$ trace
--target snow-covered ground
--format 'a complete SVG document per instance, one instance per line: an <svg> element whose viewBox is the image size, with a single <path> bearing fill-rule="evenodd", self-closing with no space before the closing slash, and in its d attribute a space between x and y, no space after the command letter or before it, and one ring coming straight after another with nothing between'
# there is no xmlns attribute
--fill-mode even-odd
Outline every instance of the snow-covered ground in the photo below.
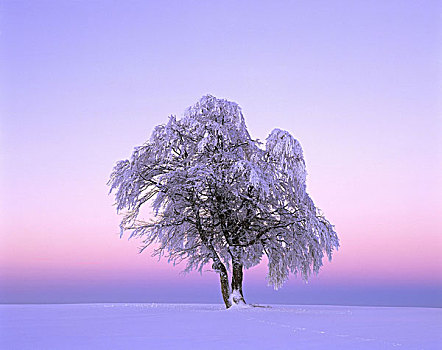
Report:
<svg viewBox="0 0 442 350"><path fill-rule="evenodd" d="M327 306L289 306L273 305L268 308L239 308L226 310L220 305L186 304L79 304L75 305L0 305L0 349L211 349L442 349L442 309Z"/></svg>

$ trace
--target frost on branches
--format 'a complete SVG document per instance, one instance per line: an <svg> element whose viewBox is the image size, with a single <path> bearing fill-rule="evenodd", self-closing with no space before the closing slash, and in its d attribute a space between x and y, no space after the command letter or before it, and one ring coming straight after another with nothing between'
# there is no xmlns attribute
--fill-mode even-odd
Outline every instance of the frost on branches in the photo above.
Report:
<svg viewBox="0 0 442 350"><path fill-rule="evenodd" d="M143 249L152 244L156 247L154 254L167 257L169 262L178 263L184 261L186 265L185 271L200 270L208 264L219 274L223 299L227 309L234 304L245 303L242 287L243 270L258 265L265 254L268 261L268 282L276 288L281 287L291 273L299 274L306 280L320 269L324 255L331 259L333 250L339 246L338 238L331 224L316 207L306 191L306 172L302 149L298 141L286 131L276 129L271 132L264 147L249 136L240 107L235 103L208 95L187 110L182 118L170 117L168 122L155 128L149 141L135 149L130 160L119 161L114 168L108 184L115 193L117 211L123 211L124 215L120 226L122 235L125 231L130 231L130 237L142 238ZM145 206L152 206L154 217L150 222L142 221L140 211Z"/></svg>

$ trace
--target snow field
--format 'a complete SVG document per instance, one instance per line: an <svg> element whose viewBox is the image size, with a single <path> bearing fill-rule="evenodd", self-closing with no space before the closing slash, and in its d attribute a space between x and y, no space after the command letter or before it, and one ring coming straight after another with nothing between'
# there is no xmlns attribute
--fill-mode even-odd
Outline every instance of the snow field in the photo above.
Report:
<svg viewBox="0 0 442 350"><path fill-rule="evenodd" d="M288 306L274 305L270 307L237 307L227 310L221 305L187 304L80 304L50 305L0 305L0 349L211 349L442 349L442 309L423 308L348 307L344 306Z"/></svg>

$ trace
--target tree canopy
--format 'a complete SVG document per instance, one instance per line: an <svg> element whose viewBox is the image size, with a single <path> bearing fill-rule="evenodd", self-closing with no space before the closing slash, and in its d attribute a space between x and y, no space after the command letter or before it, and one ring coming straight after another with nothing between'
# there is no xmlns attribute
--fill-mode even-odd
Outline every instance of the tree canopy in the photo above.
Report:
<svg viewBox="0 0 442 350"><path fill-rule="evenodd" d="M268 263L268 282L277 289L287 280L290 272L301 275L306 281L311 274L319 271L325 254L331 259L333 250L340 245L333 227L316 207L306 191L306 172L301 144L286 131L274 129L266 139L265 145L252 139L247 129L241 109L236 103L206 95L194 105L188 108L182 118L170 117L168 122L155 128L149 141L135 149L130 160L118 161L109 180L110 192L115 191L117 211L125 211L120 227L122 235L125 231L130 231L130 237L139 237L143 243L142 250L152 244L156 247L154 254L167 257L170 262L176 263L185 262L185 271L200 270L209 263L220 276L221 288L226 307L245 302L242 289L243 268L247 269L256 265L266 256ZM146 206L153 208L153 217L146 221L141 218L140 210ZM232 270L232 282L228 283L228 270Z"/></svg>

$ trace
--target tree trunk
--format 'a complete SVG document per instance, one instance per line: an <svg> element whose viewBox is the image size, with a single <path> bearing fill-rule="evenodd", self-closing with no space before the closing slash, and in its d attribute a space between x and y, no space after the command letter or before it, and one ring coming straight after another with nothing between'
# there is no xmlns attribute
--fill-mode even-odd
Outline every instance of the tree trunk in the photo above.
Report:
<svg viewBox="0 0 442 350"><path fill-rule="evenodd" d="M230 290L227 270L225 266L222 262L213 246L207 236L201 224L201 220L199 212L199 208L193 202L193 209L195 213L196 219L196 225L199 235L201 239L204 244L211 252L213 263L212 267L215 271L219 273L220 277L221 291L224 302L227 309L232 306L230 299Z"/></svg>
<svg viewBox="0 0 442 350"><path fill-rule="evenodd" d="M227 270L225 266L222 262L218 261L218 262L213 264L213 268L219 273L220 277L221 291L223 299L224 302L227 309L231 307L232 305L230 298L230 290L229 285L228 274Z"/></svg>
<svg viewBox="0 0 442 350"><path fill-rule="evenodd" d="M232 265L232 280L231 284L232 292L232 302L236 304L246 304L243 294L242 286L243 280L243 265L237 262L233 262Z"/></svg>

